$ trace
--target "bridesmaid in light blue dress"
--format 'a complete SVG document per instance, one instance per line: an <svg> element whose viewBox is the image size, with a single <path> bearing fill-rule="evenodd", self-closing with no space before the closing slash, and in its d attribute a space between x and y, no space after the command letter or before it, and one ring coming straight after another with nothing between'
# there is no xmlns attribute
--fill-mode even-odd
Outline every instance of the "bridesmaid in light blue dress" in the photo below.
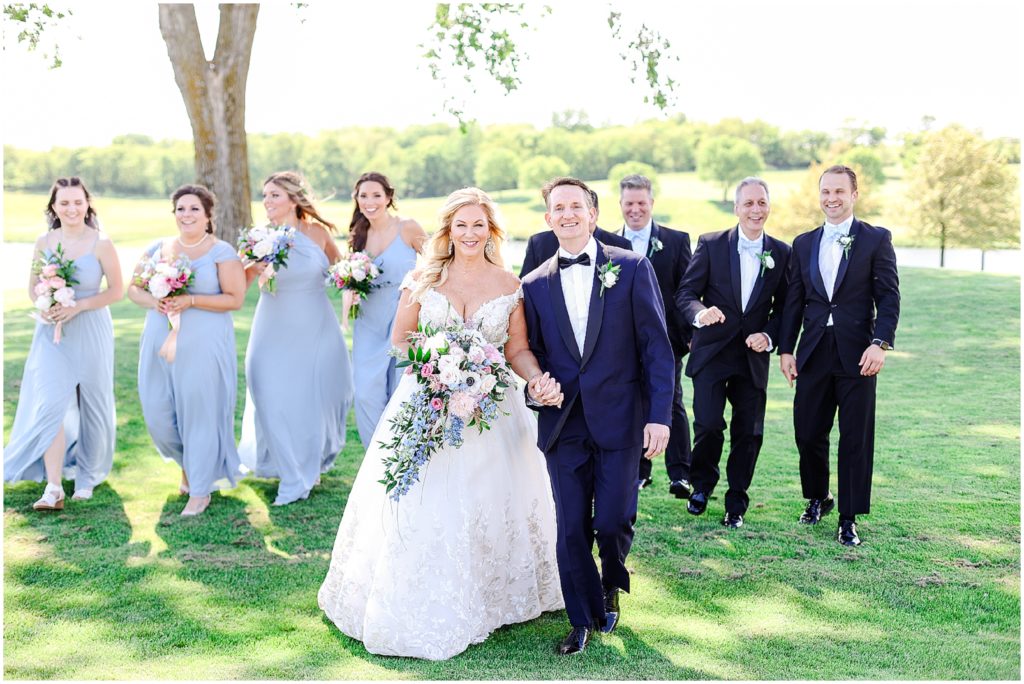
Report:
<svg viewBox="0 0 1024 684"><path fill-rule="evenodd" d="M148 309L140 344L138 385L144 420L157 450L166 459L175 461L182 469L181 493L191 495L182 516L198 515L208 507L213 490L234 486L241 469L233 435L237 385L237 360L231 312L240 308L244 300L245 285L242 265L231 245L214 237L212 217L215 199L210 191L201 185L185 185L171 195L180 235L155 242L144 254L170 261L183 254L190 259L195 278L187 294L158 299L133 283L129 288L129 299ZM166 361L159 353L169 333L168 314L181 314L174 361Z"/></svg>
<svg viewBox="0 0 1024 684"><path fill-rule="evenodd" d="M391 347L391 334L400 294L399 287L407 273L415 268L417 256L428 236L415 220L398 218L387 211L395 207L395 191L384 174L369 172L363 174L356 182L353 193L355 203L349 236L349 248L353 252L366 250L382 273L374 283L378 285L360 305L359 315L353 323L353 363L356 400L355 408L357 425L364 448L369 447L369 442L400 377L400 372L395 369L395 359L388 354ZM346 292L344 319L347 323L351 294Z"/></svg>
<svg viewBox="0 0 1024 684"><path fill-rule="evenodd" d="M15 417L4 457L4 480L10 482L26 480L48 481L42 497L32 506L37 510L59 510L64 508L63 472L76 479L73 500L87 500L111 470L115 444L115 415L113 372L114 339L109 304L120 300L124 293L119 259L112 243L99 229L87 190L78 177L56 179L45 211L51 229L36 241L33 257L53 253L59 245L65 257L75 262L75 307L54 306L39 316L23 375ZM34 302L37 276L30 276L29 295ZM62 329L59 343L53 342L58 321ZM100 290L102 279L106 278L106 289Z"/></svg>
<svg viewBox="0 0 1024 684"><path fill-rule="evenodd" d="M352 376L348 355L336 314L327 295L325 281L328 267L340 258L340 252L329 232L336 227L318 214L302 176L290 171L272 174L264 184L264 204L270 224L296 228L295 240L285 266L277 269L275 293L261 292L252 325L246 356L247 398L239 450L244 468L261 477L280 478L275 507L307 498L320 479L320 474L329 471L346 440L346 417L352 402ZM263 264L250 264L246 270L247 284L251 284L263 269Z"/></svg>

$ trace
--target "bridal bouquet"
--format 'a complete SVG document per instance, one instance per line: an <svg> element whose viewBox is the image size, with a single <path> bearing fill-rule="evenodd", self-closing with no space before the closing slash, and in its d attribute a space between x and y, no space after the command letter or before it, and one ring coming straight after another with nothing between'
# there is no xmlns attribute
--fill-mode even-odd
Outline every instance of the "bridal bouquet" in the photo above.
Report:
<svg viewBox="0 0 1024 684"><path fill-rule="evenodd" d="M287 260L290 250L294 244L295 234L295 229L290 227L254 227L243 231L238 239L239 251L243 258L251 262L260 262L268 264L259 278L259 285L261 289L265 287L268 292L274 293L276 288L275 279L277 269L286 266Z"/></svg>
<svg viewBox="0 0 1024 684"><path fill-rule="evenodd" d="M189 258L182 254L170 262L161 259L155 255L144 261L140 272L132 279L135 285L147 291L159 300L172 296L187 294L187 289L195 281ZM170 332L159 353L168 363L173 363L176 353L176 340L180 324L180 313L175 312L167 315Z"/></svg>
<svg viewBox="0 0 1024 684"><path fill-rule="evenodd" d="M46 312L56 305L73 308L77 305L74 291L71 286L79 282L74 278L75 272L74 261L64 257L62 245L58 244L54 252L47 251L33 262L32 272L38 279L33 291L36 298L34 304L38 311L31 314L36 320L48 324L52 323L37 312ZM62 330L62 322L56 322L54 332L53 343L60 344Z"/></svg>
<svg viewBox="0 0 1024 684"><path fill-rule="evenodd" d="M362 251L351 253L331 267L328 272L326 283L340 291L347 290L353 292L353 301L349 311L349 319L358 318L360 302L366 299L372 289L378 286L373 281L381 275L381 270L373 262L367 253Z"/></svg>
<svg viewBox="0 0 1024 684"><path fill-rule="evenodd" d="M486 341L479 331L468 329L435 330L421 325L409 338L408 358L396 364L417 379L419 387L391 419L392 431L391 441L379 443L388 452L383 460L385 467L384 479L380 480L393 500L398 501L419 478L420 471L437 449L447 445L458 449L463 443L463 429L475 426L481 432L502 414L500 403L507 388L514 385L513 374L500 350Z"/></svg>

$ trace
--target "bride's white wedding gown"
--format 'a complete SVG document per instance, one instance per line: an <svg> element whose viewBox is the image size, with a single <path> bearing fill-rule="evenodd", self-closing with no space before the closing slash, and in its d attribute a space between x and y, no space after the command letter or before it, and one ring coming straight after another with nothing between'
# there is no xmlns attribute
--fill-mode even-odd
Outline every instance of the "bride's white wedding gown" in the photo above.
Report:
<svg viewBox="0 0 1024 684"><path fill-rule="evenodd" d="M396 504L378 481L384 476L381 443L391 440L390 420L402 402L419 387L414 377L405 374L379 422L348 499L333 550L329 571L318 595L320 607L342 632L361 641L371 653L439 660L454 656L503 625L526 621L563 606L557 568L555 509L543 455L536 447L536 420L525 404L521 390L509 388L502 403L503 414L481 435L476 428L465 428L463 447L436 451L409 492ZM490 343L500 346L506 341L510 313L522 297L521 291L488 301L465 324L443 295L430 289L422 297L419 322L436 328L452 322L480 330Z"/></svg>

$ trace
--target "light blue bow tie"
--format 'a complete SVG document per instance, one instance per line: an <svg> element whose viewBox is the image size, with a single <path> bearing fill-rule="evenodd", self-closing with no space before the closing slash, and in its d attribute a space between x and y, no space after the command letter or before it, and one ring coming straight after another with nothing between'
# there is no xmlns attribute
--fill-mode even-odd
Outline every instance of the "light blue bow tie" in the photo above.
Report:
<svg viewBox="0 0 1024 684"><path fill-rule="evenodd" d="M834 226L826 224L825 227L825 236L824 236L827 241L835 241L839 236L847 234L838 226Z"/></svg>
<svg viewBox="0 0 1024 684"><path fill-rule="evenodd" d="M740 241L739 245L741 251L756 253L760 253L761 244L758 242L744 241Z"/></svg>

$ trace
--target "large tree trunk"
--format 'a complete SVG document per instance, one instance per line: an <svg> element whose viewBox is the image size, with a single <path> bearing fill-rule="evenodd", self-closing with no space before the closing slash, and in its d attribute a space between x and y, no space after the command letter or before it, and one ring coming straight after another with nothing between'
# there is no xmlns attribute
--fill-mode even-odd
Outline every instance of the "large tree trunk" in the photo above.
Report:
<svg viewBox="0 0 1024 684"><path fill-rule="evenodd" d="M206 60L193 4L159 4L159 25L193 130L197 181L214 191L219 199L215 213L216 232L219 237L234 245L240 229L251 225L251 199L245 124L245 90L259 4L219 4L220 18L215 53L212 61Z"/></svg>

